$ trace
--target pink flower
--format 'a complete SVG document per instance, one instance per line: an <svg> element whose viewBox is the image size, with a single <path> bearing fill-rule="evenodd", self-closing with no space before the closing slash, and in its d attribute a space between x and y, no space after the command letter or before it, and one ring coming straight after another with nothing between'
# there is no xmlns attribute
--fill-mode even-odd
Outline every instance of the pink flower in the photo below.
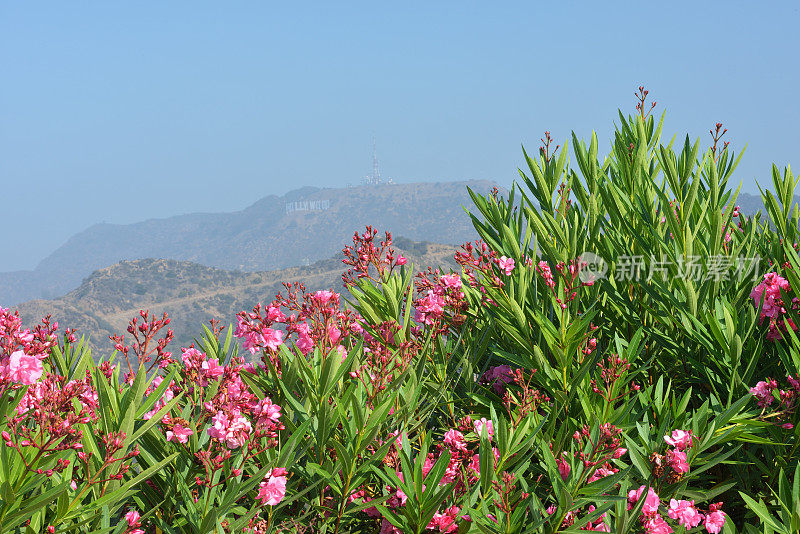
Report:
<svg viewBox="0 0 800 534"><path fill-rule="evenodd" d="M551 270L548 263L545 261L540 261L537 265L537 269L544 280L546 285L551 288L555 287L555 282L553 278Z"/></svg>
<svg viewBox="0 0 800 534"><path fill-rule="evenodd" d="M281 312L280 308L272 305L269 305L267 312L267 320L273 322L285 322L287 317Z"/></svg>
<svg viewBox="0 0 800 534"><path fill-rule="evenodd" d="M444 443L452 449L457 450L466 450L466 445L462 433L455 429L451 429L444 434Z"/></svg>
<svg viewBox="0 0 800 534"><path fill-rule="evenodd" d="M596 469L595 471L587 481L587 483L590 483L612 475L618 472L619 470L610 466L609 464L605 464L605 465Z"/></svg>
<svg viewBox="0 0 800 534"><path fill-rule="evenodd" d="M558 458L556 461L559 473L562 479L562 480L566 481L570 473L571 469L570 465L566 461L564 458Z"/></svg>
<svg viewBox="0 0 800 534"><path fill-rule="evenodd" d="M286 470L282 468L275 468L265 478L260 484L259 492L257 497L263 504L273 506L279 504L285 496L286 488Z"/></svg>
<svg viewBox="0 0 800 534"><path fill-rule="evenodd" d="M669 534L673 532L673 530L660 515L656 515L651 518L644 518L642 524L647 534Z"/></svg>
<svg viewBox="0 0 800 534"><path fill-rule="evenodd" d="M327 332L327 336L331 343L331 344L335 344L339 340L341 336L341 331L333 324L329 324L326 331Z"/></svg>
<svg viewBox="0 0 800 534"><path fill-rule="evenodd" d="M506 275L510 275L515 267L515 261L511 258L507 258L506 256L502 256L497 262L500 269L504 271Z"/></svg>
<svg viewBox="0 0 800 534"><path fill-rule="evenodd" d="M677 430L677 429L672 432L671 436L663 436L666 443L677 448L677 449L682 451L691 448L692 444L692 431Z"/></svg>
<svg viewBox="0 0 800 534"><path fill-rule="evenodd" d="M709 512L706 516L704 526L709 533L715 534L720 533L725 523L726 517L725 513L720 510L715 510Z"/></svg>
<svg viewBox="0 0 800 534"><path fill-rule="evenodd" d="M694 506L694 500L689 501L685 500L679 500L671 499L668 512L669 517L678 521L680 525L686 527L687 529L694 528L702 522L703 516Z"/></svg>
<svg viewBox="0 0 800 534"><path fill-rule="evenodd" d="M320 304L324 304L328 303L332 299L333 299L337 296L334 292L327 290L323 290L315 292L314 299Z"/></svg>
<svg viewBox="0 0 800 534"><path fill-rule="evenodd" d="M263 334L265 346L274 351L276 351L283 342L283 338L284 334L283 331L269 328L265 328L263 331Z"/></svg>
<svg viewBox="0 0 800 534"><path fill-rule="evenodd" d="M400 255L399 255L396 261L397 265L401 265L400 266L407 264L407 260L404 256Z"/></svg>
<svg viewBox="0 0 800 534"><path fill-rule="evenodd" d="M134 510L130 510L125 516L125 518L129 526L137 526L139 522L140 515L138 511Z"/></svg>
<svg viewBox="0 0 800 534"><path fill-rule="evenodd" d="M298 348L305 356L312 350L314 346L314 342L312 338L306 333L300 333L296 342Z"/></svg>
<svg viewBox="0 0 800 534"><path fill-rule="evenodd" d="M8 366L10 379L15 382L21 383L24 385L32 385L40 378L43 373L43 366L41 361L35 356L29 355L20 350L11 353Z"/></svg>
<svg viewBox="0 0 800 534"><path fill-rule="evenodd" d="M180 443L187 443L189 437L194 433L191 429L180 424L175 424L172 430L166 431L166 440L171 441L173 440Z"/></svg>
<svg viewBox="0 0 800 534"><path fill-rule="evenodd" d="M266 423L270 422L277 423L280 421L281 413L281 408L278 404L273 404L269 397L265 397L260 400L254 409L254 415L258 417L259 422Z"/></svg>
<svg viewBox="0 0 800 534"><path fill-rule="evenodd" d="M642 512L645 516L651 516L658 513L659 497L651 486L645 498L645 504L643 505ZM646 486L642 486L637 490L631 490L628 494L628 510L632 509L638 501Z"/></svg>
<svg viewBox="0 0 800 534"><path fill-rule="evenodd" d="M773 398L772 391L777 388L777 382L773 379L768 379L768 381L759 381L755 387L750 388L750 393L758 399L757 405L762 408L771 404L774 399Z"/></svg>
<svg viewBox="0 0 800 534"><path fill-rule="evenodd" d="M190 347L191 348L182 348L182 354L181 359L187 369L191 369L199 367L205 359L206 355L200 351L194 348Z"/></svg>
<svg viewBox="0 0 800 534"><path fill-rule="evenodd" d="M252 427L250 423L241 413L238 409L233 409L227 414L219 410L212 420L213 426L207 429L207 433L213 438L225 443L229 449L234 449L243 446L249 437Z"/></svg>
<svg viewBox="0 0 800 534"><path fill-rule="evenodd" d="M785 292L790 291L790 286L788 280L773 272L764 275L764 280L752 290L750 296L754 301L755 306L758 307L761 303L762 297L764 301L761 314L762 319L766 317L777 319L786 312L781 299L781 289Z"/></svg>
<svg viewBox="0 0 800 534"><path fill-rule="evenodd" d="M430 530L438 529L439 532L444 533L450 533L458 531L458 526L456 523L456 519L460 510L457 506L452 506L446 509L444 514L436 512L427 527Z"/></svg>
<svg viewBox="0 0 800 534"><path fill-rule="evenodd" d="M224 367L219 365L218 359L212 359L207 361L203 361L201 365L201 372L206 378L215 379L223 375L224 373Z"/></svg>
<svg viewBox="0 0 800 534"><path fill-rule="evenodd" d="M458 289L462 287L462 282L460 276L455 273L450 274L441 276L441 280L445 287L451 289Z"/></svg>
<svg viewBox="0 0 800 534"><path fill-rule="evenodd" d="M475 433L480 437L485 424L488 437L492 438L494 434L493 425L492 421L488 420L485 418L481 418L481 419L473 422Z"/></svg>
<svg viewBox="0 0 800 534"><path fill-rule="evenodd" d="M419 323L423 323L427 325L433 324L434 320L442 316L444 311L445 297L437 294L432 290L428 290L427 294L416 302L415 307L415 321Z"/></svg>
<svg viewBox="0 0 800 534"><path fill-rule="evenodd" d="M686 453L678 450L668 449L665 455L668 463L672 470L681 474L689 472L689 466Z"/></svg>

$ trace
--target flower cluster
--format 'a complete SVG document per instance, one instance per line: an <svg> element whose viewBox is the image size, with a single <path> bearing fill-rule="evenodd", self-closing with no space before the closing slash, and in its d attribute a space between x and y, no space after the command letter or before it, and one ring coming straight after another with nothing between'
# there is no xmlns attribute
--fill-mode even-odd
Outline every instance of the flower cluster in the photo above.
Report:
<svg viewBox="0 0 800 534"><path fill-rule="evenodd" d="M141 529L140 514L137 510L131 510L126 513L125 517L128 527L125 531L125 534L143 534L146 532Z"/></svg>
<svg viewBox="0 0 800 534"><path fill-rule="evenodd" d="M594 433L588 425L584 425L582 429L574 433L573 439L580 447L574 454L575 459L579 461L583 467L578 483L590 483L617 473L619 469L613 465L612 461L620 459L627 453L627 449L622 446L621 434L622 430L609 423L602 423ZM572 468L567 461L568 457L565 451L557 457L557 465L562 478L566 480Z"/></svg>
<svg viewBox="0 0 800 534"><path fill-rule="evenodd" d="M668 517L678 522L678 524L688 530L696 527L702 523L707 532L714 534L721 532L727 516L721 509L722 503L715 503L710 505L706 513L702 513L695 505L695 500L681 500L671 499L667 511ZM642 486L636 490L631 490L628 494L628 510L633 509L642 498L644 498L639 519L645 532L649 534L668 534L674 531L659 512L660 497L652 487Z"/></svg>
<svg viewBox="0 0 800 534"><path fill-rule="evenodd" d="M448 325L461 326L466 320L466 313L469 307L463 290L461 277L455 273L442 275L437 271L418 274L418 290L423 295L414 301L415 319L418 325L424 325L430 327L435 331L444 331Z"/></svg>
<svg viewBox="0 0 800 534"><path fill-rule="evenodd" d="M420 344L419 339L413 337L407 340L402 340L399 335L400 325L395 322L384 322L361 332L363 339L363 361L362 365L350 373L351 377L359 380L364 386L368 395L367 405L372 406L376 397L390 385L398 375L404 372L420 351Z"/></svg>
<svg viewBox="0 0 800 534"><path fill-rule="evenodd" d="M451 428L445 432L441 444L437 444L434 451L428 453L422 467L423 477L427 477L431 469L445 450L450 454L450 460L440 480L435 482L440 486L451 484L453 488L453 499L457 500L470 490L480 477L480 457L478 453L480 437L484 431L491 442L494 436L494 426L492 421L485 418L474 420L466 416L456 428ZM456 532L460 521L470 521L469 517L460 515L460 509L455 505L443 506L434 515L427 527L427 531L432 532L449 533ZM391 510L397 511L406 505L408 497L400 488L387 485L384 489L384 495L390 496L383 504ZM397 477L403 482L403 473L398 469L401 439L397 434L393 432L391 446L383 462L387 465L395 468ZM375 497L369 487L363 486L351 495L350 500L367 503ZM381 533L399 534L400 530L393 526L386 518L382 518ZM380 512L375 506L364 509L365 513L371 517L382 517ZM493 446L492 451L495 467L499 459L499 450ZM500 492L501 497L507 494Z"/></svg>
<svg viewBox="0 0 800 534"><path fill-rule="evenodd" d="M515 382L515 374L513 369L508 365L500 365L491 367L485 372L481 376L478 381L481 384L490 387L497 395L503 395L506 390L506 385Z"/></svg>
<svg viewBox="0 0 800 534"><path fill-rule="evenodd" d="M487 284L491 287L503 287L505 284L493 267L496 263L499 266L500 259L495 251L490 249L485 242L478 240L474 244L469 242L461 246L461 250L457 251L454 257L456 262L462 267L464 274L470 287L476 288L485 294L485 288L483 284ZM511 265L506 258L504 263L503 272L510 266L513 270L513 259Z"/></svg>
<svg viewBox="0 0 800 534"><path fill-rule="evenodd" d="M343 262L350 267L346 273L341 276L345 287L355 285L358 279L369 279L376 283L383 281L397 268L407 263L407 259L392 248L392 237L390 232L385 232L385 239L381 241L379 247L375 245L376 229L367 225L363 235L356 232L353 237L353 246L347 245L343 250L344 257ZM371 275L370 267L374 268L376 275Z"/></svg>
<svg viewBox="0 0 800 534"><path fill-rule="evenodd" d="M15 416L8 420L8 429L2 435L5 446L17 451L21 460L30 471L36 470L38 464L46 464L52 456L56 456L65 451L79 451L84 447L81 441L82 435L79 425L97 421L98 396L92 385L91 376L88 371L84 379L67 381L64 377L49 373L42 380L31 385L22 397L17 407ZM37 451L35 463L28 463L26 452L29 448ZM57 470L66 466L59 462ZM47 471L49 477L53 471Z"/></svg>
<svg viewBox="0 0 800 534"><path fill-rule="evenodd" d="M568 262L558 262L555 267L556 272L563 283L562 294L556 289L557 283L549 264L545 261L541 261L536 265L535 269L544 282L545 287L552 295L557 305L562 309L566 309L570 302L574 301L578 297L580 288L594 285L594 281L589 277L585 277L585 281L580 277L582 269L587 267L588 263L579 259L575 259Z"/></svg>
<svg viewBox="0 0 800 534"><path fill-rule="evenodd" d="M0 307L0 394L8 388L14 389L22 385L31 385L41 378L44 369L42 361L47 358L51 347L57 343L56 332L59 323L51 323L49 315L32 331L28 329L23 329L19 313Z"/></svg>
<svg viewBox="0 0 800 534"><path fill-rule="evenodd" d="M334 349L344 358L347 353L344 343L349 336L363 332L358 314L340 305L340 294L326 290L309 293L302 284L284 284L288 294L284 297L280 292L272 303L262 309L260 304L254 307L252 312L240 312L237 317L237 328L234 335L244 340L243 344L253 355L262 350L266 358L280 371L280 362L276 355L280 346L287 342L292 334L295 345L306 356L314 347L318 347L326 354ZM287 309L288 315L283 312L283 308Z"/></svg>
<svg viewBox="0 0 800 534"><path fill-rule="evenodd" d="M170 319L165 312L159 319L154 314L150 314L149 310L140 310L139 317L133 317L129 322L127 331L133 338L132 345L126 345L124 336L117 334L109 336L116 350L122 354L128 366L128 372L125 376L125 381L131 384L140 366L150 364L147 368L148 373L155 367L164 368L170 364L172 353L166 350L166 346L175 338L172 329L167 328L166 333L159 338L159 332L170 324ZM135 364L131 363L130 352L136 357Z"/></svg>
<svg viewBox="0 0 800 534"><path fill-rule="evenodd" d="M767 338L771 340L782 339L782 332L786 330L787 326L796 331L796 326L790 318L783 319L787 313L786 304L783 300L782 292L787 294L791 292L791 287L786 279L774 272L770 272L764 275L763 281L753 289L750 295L756 307L761 306L760 318L762 322L766 319L769 321ZM791 309L798 309L800 302L796 297L791 300Z"/></svg>
<svg viewBox="0 0 800 534"><path fill-rule="evenodd" d="M607 403L612 403L624 398L630 394L633 394L641 388L634 382L620 386L625 381L630 365L627 360L617 355L612 355L597 364L599 371L599 381L596 377L591 379L591 387L593 392L600 395ZM589 345L593 347L596 345L596 340L590 339Z"/></svg>
<svg viewBox="0 0 800 534"><path fill-rule="evenodd" d="M793 429L794 425L792 417L796 411L798 398L800 394L800 380L788 374L787 379L789 387L779 389L777 381L771 378L758 382L754 387L750 388L750 393L757 401L757 406L763 409L761 419L771 421L785 429ZM778 402L773 406L776 399L776 391Z"/></svg>
<svg viewBox="0 0 800 534"><path fill-rule="evenodd" d="M286 491L286 480L287 470L283 468L273 468L270 473L266 475L264 479L259 486L258 499L265 505L274 506L278 504L284 499Z"/></svg>

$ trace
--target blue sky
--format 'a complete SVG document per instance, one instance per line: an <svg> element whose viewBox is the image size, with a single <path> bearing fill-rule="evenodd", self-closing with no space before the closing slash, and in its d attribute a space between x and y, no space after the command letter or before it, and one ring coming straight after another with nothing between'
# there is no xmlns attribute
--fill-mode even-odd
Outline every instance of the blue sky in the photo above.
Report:
<svg viewBox="0 0 800 534"><path fill-rule="evenodd" d="M258 198L307 185L335 187L357 182L371 170L372 135L376 135L383 174L401 182L490 179L509 185L521 163L521 143L535 150L545 129L561 143L573 129L582 138L597 130L603 148L608 148L618 107L633 112L635 87L644 83L667 116L666 132L707 139L714 122L723 121L735 149L750 143L737 175L749 192L768 180L771 162L783 165L799 160L800 10L791 2L548 3L528 2L167 2L5 2L0 5L0 192L4 234L0 270L29 269L71 235L99 221L123 223L196 211L240 210Z"/></svg>

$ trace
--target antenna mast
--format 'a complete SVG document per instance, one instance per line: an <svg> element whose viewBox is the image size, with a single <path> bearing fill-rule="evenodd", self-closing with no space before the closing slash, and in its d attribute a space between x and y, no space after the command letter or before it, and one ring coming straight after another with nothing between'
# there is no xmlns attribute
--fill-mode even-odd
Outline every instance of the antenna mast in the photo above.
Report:
<svg viewBox="0 0 800 534"><path fill-rule="evenodd" d="M377 155L376 140L375 136L373 136L373 169L372 182L377 185L381 183L381 178L379 168Z"/></svg>

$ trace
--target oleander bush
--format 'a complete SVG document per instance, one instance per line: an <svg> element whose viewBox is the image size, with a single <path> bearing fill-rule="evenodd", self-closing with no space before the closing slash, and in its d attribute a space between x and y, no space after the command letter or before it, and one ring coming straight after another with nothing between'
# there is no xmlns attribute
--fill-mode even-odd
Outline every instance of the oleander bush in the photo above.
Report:
<svg viewBox="0 0 800 534"><path fill-rule="evenodd" d="M169 318L144 312L131 320L126 334L111 337L115 353L97 363L73 330L60 333L48 316L34 330L23 329L17 313L0 308L0 532L153 533L327 532L394 533L706 532L800 532L800 471L796 404L800 393L798 317L798 211L792 204L797 178L772 166L772 188L761 190L766 212L747 218L739 209L731 179L740 158L724 140L721 124L711 131L713 146L662 140L663 113L657 122L641 88L636 114L620 115L609 155L600 161L597 137L555 147L548 133L507 196L471 194L475 205L468 210L480 239L464 245L455 256L462 272L415 271L392 246L391 235L368 227L344 251L346 296L291 284L271 302L240 313L235 328L211 321L193 345L172 353Z"/></svg>

